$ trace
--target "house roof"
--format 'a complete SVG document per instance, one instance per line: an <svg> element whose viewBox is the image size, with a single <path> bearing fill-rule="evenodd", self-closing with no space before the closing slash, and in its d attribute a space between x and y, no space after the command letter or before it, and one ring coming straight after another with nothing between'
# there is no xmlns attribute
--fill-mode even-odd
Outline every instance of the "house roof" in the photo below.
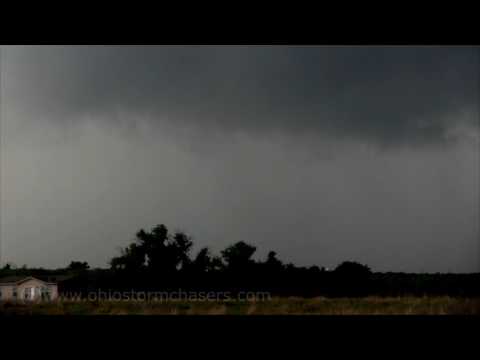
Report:
<svg viewBox="0 0 480 360"><path fill-rule="evenodd" d="M75 276L70 274L71 275L50 275L42 277L42 279L46 279L44 281L48 282L52 282L57 283L63 282L70 279L75 278Z"/></svg>
<svg viewBox="0 0 480 360"><path fill-rule="evenodd" d="M14 284L18 285L29 280L35 280L40 281L47 284L53 284L55 283L50 283L42 280L35 277L29 276L7 276L9 277L0 278L0 285L10 285Z"/></svg>

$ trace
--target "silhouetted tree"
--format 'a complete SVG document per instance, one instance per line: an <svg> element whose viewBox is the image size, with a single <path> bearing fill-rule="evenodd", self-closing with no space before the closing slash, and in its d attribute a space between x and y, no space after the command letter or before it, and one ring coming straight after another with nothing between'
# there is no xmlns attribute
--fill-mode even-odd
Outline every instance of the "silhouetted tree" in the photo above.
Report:
<svg viewBox="0 0 480 360"><path fill-rule="evenodd" d="M179 270L186 268L190 264L191 260L189 255L193 242L189 236L182 232L176 232L169 243L168 248L171 252L171 257L174 262L175 268Z"/></svg>
<svg viewBox="0 0 480 360"><path fill-rule="evenodd" d="M4 266L3 270L4 270L8 271L12 269L12 265L9 263L8 263Z"/></svg>
<svg viewBox="0 0 480 360"><path fill-rule="evenodd" d="M190 269L192 273L198 274L207 273L211 273L215 271L220 271L222 268L222 264L221 259L217 257L212 255L208 247L203 247L198 253L194 260L190 262L189 270Z"/></svg>
<svg viewBox="0 0 480 360"><path fill-rule="evenodd" d="M303 267L290 263L284 264L274 251L270 251L264 261L255 261L253 257L257 248L242 241L234 244L221 251L220 256L214 256L208 248L202 248L192 259L190 253L193 245L192 238L180 231L170 234L167 227L161 223L148 232L142 229L136 233L135 242L121 250L121 254L110 261L112 271L99 272L87 271L92 277L85 276L89 287L103 285L112 288L148 287L162 290L175 288L203 290L227 290L231 291L252 290L267 290L272 294L288 296L364 296L373 294L383 296L420 295L431 294L437 295L480 296L480 289L478 285L480 274L414 274L392 273L373 273L368 266L352 261L346 261L337 266L333 272L317 266ZM0 269L0 275L48 274L49 270L41 269L5 269ZM72 262L66 270L80 268L82 263Z"/></svg>
<svg viewBox="0 0 480 360"><path fill-rule="evenodd" d="M169 274L173 274L180 270L185 269L191 262L189 255L190 250L193 244L190 237L181 231L171 235L164 224L155 226L149 233L142 229L136 233L136 242L123 249L121 256L113 258L110 263L113 270L124 270L131 273L146 270L152 275Z"/></svg>
<svg viewBox="0 0 480 360"><path fill-rule="evenodd" d="M352 278L368 278L371 274L371 269L366 265L351 261L346 261L338 265L334 270L336 274Z"/></svg>
<svg viewBox="0 0 480 360"><path fill-rule="evenodd" d="M368 295L370 288L370 281L372 273L369 267L366 265L351 261L346 261L337 266L334 272L335 289L333 294L344 296L359 296Z"/></svg>
<svg viewBox="0 0 480 360"><path fill-rule="evenodd" d="M250 267L255 263L251 258L256 251L256 247L248 244L242 241L240 241L228 247L221 252L222 257L226 264L226 268L229 270L244 270Z"/></svg>
<svg viewBox="0 0 480 360"><path fill-rule="evenodd" d="M72 261L66 269L68 270L66 271L76 272L80 272L88 270L90 267L88 263L87 262L73 261Z"/></svg>
<svg viewBox="0 0 480 360"><path fill-rule="evenodd" d="M113 270L120 271L134 272L145 268L146 259L146 255L144 247L140 245L134 243L121 250L121 256L113 258L110 262L111 267Z"/></svg>
<svg viewBox="0 0 480 360"><path fill-rule="evenodd" d="M157 272L164 272L171 268L173 261L170 259L166 249L169 236L167 227L162 224L156 226L148 233L141 229L136 235L139 243L146 256L148 268Z"/></svg>
<svg viewBox="0 0 480 360"><path fill-rule="evenodd" d="M283 264L277 257L277 256L276 252L272 251L270 251L267 256L267 258L264 264L267 271L271 273L276 273L281 272L285 268Z"/></svg>

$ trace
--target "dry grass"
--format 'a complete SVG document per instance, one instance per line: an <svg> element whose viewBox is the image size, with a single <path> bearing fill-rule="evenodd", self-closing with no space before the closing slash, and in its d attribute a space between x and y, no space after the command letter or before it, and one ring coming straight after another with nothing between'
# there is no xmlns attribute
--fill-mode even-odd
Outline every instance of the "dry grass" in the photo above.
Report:
<svg viewBox="0 0 480 360"><path fill-rule="evenodd" d="M422 297L406 297L390 298L368 297L366 298L315 298L311 299L299 298L274 298L268 301L256 302L178 302L158 303L136 302L64 302L36 304L16 304L6 303L0 304L0 314L31 315L451 315L480 314L480 298Z"/></svg>

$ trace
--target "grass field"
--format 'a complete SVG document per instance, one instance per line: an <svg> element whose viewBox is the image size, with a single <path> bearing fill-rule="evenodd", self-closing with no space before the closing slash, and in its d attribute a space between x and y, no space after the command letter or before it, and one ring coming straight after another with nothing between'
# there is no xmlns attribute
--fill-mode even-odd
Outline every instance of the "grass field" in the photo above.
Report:
<svg viewBox="0 0 480 360"><path fill-rule="evenodd" d="M306 299L300 298L274 298L268 301L256 302L160 302L65 302L28 304L18 304L6 303L0 304L0 314L13 315L456 315L475 314L480 315L480 299L441 297L408 297L390 298L369 297L365 298L339 298L335 299L321 298Z"/></svg>

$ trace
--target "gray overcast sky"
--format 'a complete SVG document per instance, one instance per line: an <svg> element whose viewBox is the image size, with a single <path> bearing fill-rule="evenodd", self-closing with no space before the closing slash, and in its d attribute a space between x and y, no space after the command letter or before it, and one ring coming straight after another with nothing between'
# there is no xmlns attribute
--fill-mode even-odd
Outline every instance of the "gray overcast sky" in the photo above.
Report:
<svg viewBox="0 0 480 360"><path fill-rule="evenodd" d="M133 239L136 230L160 223L193 234L197 247L210 246L215 252L236 241L245 240L258 246L258 257L273 248L284 261L332 267L344 260L362 261L378 271L448 271L463 272L480 271L479 216L479 102L479 47L357 47L239 46L83 46L23 47L3 46L2 51L1 86L1 219L2 261L46 267L64 266L72 260L84 260L95 266L106 266L109 259Z"/></svg>

